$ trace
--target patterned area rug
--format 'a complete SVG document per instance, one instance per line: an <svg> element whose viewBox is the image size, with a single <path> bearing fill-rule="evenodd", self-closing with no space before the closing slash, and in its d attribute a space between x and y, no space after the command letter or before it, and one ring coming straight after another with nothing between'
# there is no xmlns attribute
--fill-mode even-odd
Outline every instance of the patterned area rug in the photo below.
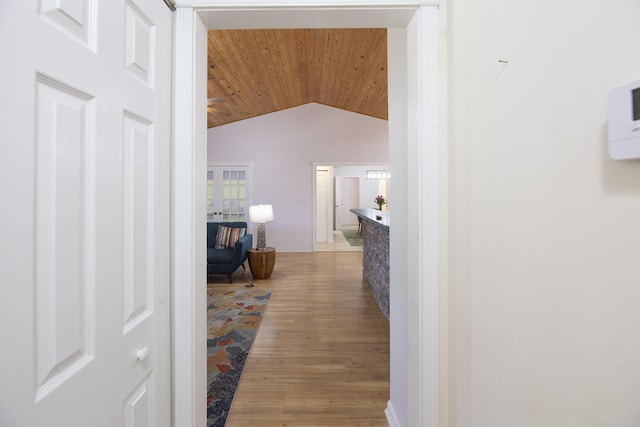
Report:
<svg viewBox="0 0 640 427"><path fill-rule="evenodd" d="M343 235L351 247L352 246L363 246L363 239L361 235L359 235L357 230L340 230Z"/></svg>
<svg viewBox="0 0 640 427"><path fill-rule="evenodd" d="M256 289L240 289L227 291L209 291L208 296L208 377L207 415L209 427L224 427L243 368L250 349L257 333L262 316L271 295L271 291Z"/></svg>

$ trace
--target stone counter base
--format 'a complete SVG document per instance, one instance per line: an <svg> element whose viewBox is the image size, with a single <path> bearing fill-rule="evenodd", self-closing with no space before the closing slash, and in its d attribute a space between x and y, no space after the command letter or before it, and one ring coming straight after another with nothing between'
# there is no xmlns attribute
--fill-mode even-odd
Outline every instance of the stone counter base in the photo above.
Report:
<svg viewBox="0 0 640 427"><path fill-rule="evenodd" d="M389 263L390 259L389 252L389 229L367 221L363 221L363 278L367 283L385 317L389 318L389 288L390 280Z"/></svg>

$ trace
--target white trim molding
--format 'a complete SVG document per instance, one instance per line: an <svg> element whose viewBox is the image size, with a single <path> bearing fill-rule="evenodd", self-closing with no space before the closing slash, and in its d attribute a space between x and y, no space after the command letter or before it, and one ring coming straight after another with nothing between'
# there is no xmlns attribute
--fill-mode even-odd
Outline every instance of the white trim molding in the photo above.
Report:
<svg viewBox="0 0 640 427"><path fill-rule="evenodd" d="M439 158L438 115L438 4L431 4L420 7L417 18L421 21L418 29L419 71L420 79L417 87L419 119L419 153L420 163L418 184L420 193L419 214L419 257L423 262L419 271L419 285L417 289L419 305L418 336L419 350L418 365L419 389L414 403L418 409L418 421L415 425L430 427L439 427L439 379L440 373L439 330L440 326L439 283L439 257L441 244L440 227L440 180L442 176Z"/></svg>
<svg viewBox="0 0 640 427"><path fill-rule="evenodd" d="M199 334L207 325L199 325L197 293L200 263L196 259L199 252L196 246L196 229L197 207L195 174L198 169L195 163L196 123L195 71L196 61L194 43L196 29L194 12L191 8L178 7L174 14L174 53L173 130L172 183L173 187L172 208L172 321L173 426L206 426L206 355L199 355L203 342L206 349L206 335Z"/></svg>
<svg viewBox="0 0 640 427"><path fill-rule="evenodd" d="M337 7L344 8L365 7L369 8L386 7L407 7L436 6L440 4L440 0L431 0L427 1L413 0L343 0L280 0L276 1L254 0L196 0L184 1L176 0L176 8L180 5L203 9L218 8L247 9L245 8L286 8Z"/></svg>
<svg viewBox="0 0 640 427"><path fill-rule="evenodd" d="M388 401L387 407L385 409L385 414L389 427L402 427L402 426L399 421L397 416L393 405L391 401Z"/></svg>

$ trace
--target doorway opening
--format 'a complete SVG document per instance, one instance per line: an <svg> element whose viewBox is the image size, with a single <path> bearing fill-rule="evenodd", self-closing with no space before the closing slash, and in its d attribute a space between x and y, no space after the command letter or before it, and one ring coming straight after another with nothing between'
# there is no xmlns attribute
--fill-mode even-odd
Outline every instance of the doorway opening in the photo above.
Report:
<svg viewBox="0 0 640 427"><path fill-rule="evenodd" d="M416 2L399 6L394 2L335 7L335 2L315 3L302 1L283 8L257 7L251 2L238 2L226 7L223 2L206 3L200 1L197 9L185 7L176 9L175 34L174 143L174 185L173 282L193 285L173 287L174 330L188 330L194 333L174 335L173 349L176 372L174 376L174 418L199 426L205 403L199 397L198 391L206 388L206 360L200 356L206 344L203 317L206 313L200 302L205 300L202 288L204 245L199 245L198 214L205 211L200 201L206 193L206 186L196 178L206 174L206 137L206 114L201 106L206 104L206 66L200 67L206 61L206 28L264 28L363 27L386 27L393 33L390 45L396 46L390 63L390 101L389 138L394 142L390 148L390 162L395 173L391 186L395 216L399 218L391 235L391 263L398 262L411 267L391 270L391 335L393 343L391 354L391 396L386 412L390 425L439 425L440 396L446 396L446 364L440 363L447 350L438 345L447 334L439 309L446 300L446 283L439 280L442 257L446 255L446 224L439 219L447 217L446 195L446 148L437 128L445 125L445 109L438 93L445 93L446 64L439 61L446 41L442 41L439 2ZM420 225L409 236L407 221Z"/></svg>
<svg viewBox="0 0 640 427"><path fill-rule="evenodd" d="M315 184L316 194L314 207L316 228L314 232L315 239L313 251L363 251L359 218L349 210L354 209L375 208L374 200L379 194L388 199L388 173L389 165L385 163L363 163L342 162L315 166Z"/></svg>

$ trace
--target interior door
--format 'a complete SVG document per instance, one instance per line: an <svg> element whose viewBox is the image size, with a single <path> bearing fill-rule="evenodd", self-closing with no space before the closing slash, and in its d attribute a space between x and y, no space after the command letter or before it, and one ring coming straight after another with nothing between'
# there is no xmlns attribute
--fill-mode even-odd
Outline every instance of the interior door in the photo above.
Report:
<svg viewBox="0 0 640 427"><path fill-rule="evenodd" d="M0 55L7 66L1 80L0 113L2 117L0 154L3 219L0 223L4 295L0 307L4 320L0 372L5 386L0 388L0 426L63 425L67 427L104 426L170 426L169 270L170 134L171 12L159 0L52 0L30 1L11 0L0 3Z"/></svg>
<svg viewBox="0 0 640 427"><path fill-rule="evenodd" d="M349 210L353 208L359 208L360 203L359 200L360 196L359 195L360 179L357 177L339 177L340 185L341 190L337 205L338 207L340 221L337 227L339 229L346 226L357 226L358 224L357 216Z"/></svg>
<svg viewBox="0 0 640 427"><path fill-rule="evenodd" d="M110 119L111 141L109 153L114 160L98 177L109 197L114 215L103 220L111 226L109 236L105 232L102 248L110 247L112 263L104 265L99 277L103 282L99 284L112 287L112 321L110 355L111 426L171 426L170 373L170 248L171 128L171 75L172 13L161 0L125 0L116 2L112 37L119 50L117 59L112 63L111 110Z"/></svg>

